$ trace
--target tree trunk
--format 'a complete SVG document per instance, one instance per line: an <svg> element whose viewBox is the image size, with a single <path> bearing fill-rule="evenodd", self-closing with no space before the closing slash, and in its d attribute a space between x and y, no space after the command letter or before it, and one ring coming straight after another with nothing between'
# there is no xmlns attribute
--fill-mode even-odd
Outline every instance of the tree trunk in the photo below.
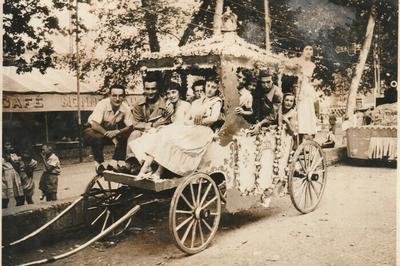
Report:
<svg viewBox="0 0 400 266"><path fill-rule="evenodd" d="M214 16L213 27L214 35L219 35L221 34L222 20L223 6L224 0L216 0L216 4Z"/></svg>
<svg viewBox="0 0 400 266"><path fill-rule="evenodd" d="M269 0L264 0L264 4L265 22L265 46L267 51L270 51L270 36L271 22L269 12Z"/></svg>
<svg viewBox="0 0 400 266"><path fill-rule="evenodd" d="M179 43L179 46L181 46L185 45L188 41L190 36L192 35L195 28L200 22L203 16L207 15L206 12L206 11L210 4L210 0L203 0L202 4L200 6L199 10L192 18L191 22L185 30Z"/></svg>
<svg viewBox="0 0 400 266"><path fill-rule="evenodd" d="M145 24L148 34L150 51L152 52L156 52L160 51L160 47L157 35L157 30L156 26L157 22L157 16L158 15L153 12L149 12L145 9L145 15L144 20L145 18ZM142 5L147 9L153 10L152 9L152 0L142 0Z"/></svg>
<svg viewBox="0 0 400 266"><path fill-rule="evenodd" d="M364 41L356 69L351 83L347 101L346 110L346 114L350 119L353 117L356 103L356 98L358 89L365 66L365 65L371 45L373 36L374 27L375 25L374 10L372 7L371 12L369 18L366 33L366 37Z"/></svg>

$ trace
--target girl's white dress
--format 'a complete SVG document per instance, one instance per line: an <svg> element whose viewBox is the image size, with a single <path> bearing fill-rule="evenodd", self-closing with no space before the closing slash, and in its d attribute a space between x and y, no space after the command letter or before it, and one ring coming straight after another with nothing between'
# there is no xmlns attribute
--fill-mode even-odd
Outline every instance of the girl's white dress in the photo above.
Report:
<svg viewBox="0 0 400 266"><path fill-rule="evenodd" d="M137 159L141 162L146 154L151 155L157 163L170 171L183 176L188 174L196 170L208 146L212 141L214 134L210 127L201 125L185 125L182 123L174 123L161 128L156 132L150 135L146 134L142 137L135 140L130 144ZM215 103L222 103L221 98L217 97L211 98L202 98L195 101L191 105L189 118L193 119L197 114L206 117L210 117ZM144 141L142 138L146 138Z"/></svg>
<svg viewBox="0 0 400 266"><path fill-rule="evenodd" d="M316 93L312 84L311 79L313 72L315 68L315 64L309 61L299 60L300 64L302 67L302 74L303 76L301 86L299 90L297 102L298 128L298 134L317 134L317 118L315 114L315 110L314 103L316 99Z"/></svg>

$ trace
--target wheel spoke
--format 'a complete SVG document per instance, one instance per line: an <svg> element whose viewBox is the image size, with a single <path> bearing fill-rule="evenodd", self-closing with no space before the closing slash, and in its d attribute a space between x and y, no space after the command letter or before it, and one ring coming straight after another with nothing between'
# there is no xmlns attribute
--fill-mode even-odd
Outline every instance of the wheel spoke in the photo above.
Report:
<svg viewBox="0 0 400 266"><path fill-rule="evenodd" d="M308 199L307 191L307 187L308 189L307 184L307 180L306 183L304 191L304 207L306 210L307 206L307 197Z"/></svg>
<svg viewBox="0 0 400 266"><path fill-rule="evenodd" d="M104 191L102 191L99 189L94 188L89 192L89 196L96 197L94 198L100 199L104 197L104 196L100 196L102 197L100 198L97 196L101 194L104 195ZM105 195L106 198L108 196L106 195Z"/></svg>
<svg viewBox="0 0 400 266"><path fill-rule="evenodd" d="M304 188L304 187L306 180L304 179L302 179L302 183L299 185L299 189L296 191L294 196L297 198L297 197L300 193L300 198L303 192Z"/></svg>
<svg viewBox="0 0 400 266"><path fill-rule="evenodd" d="M313 155L311 159L311 164L310 168L311 170L314 169L316 163L314 162L316 162L316 158L319 153L318 150L317 151L314 147L313 150Z"/></svg>
<svg viewBox="0 0 400 266"><path fill-rule="evenodd" d="M323 157L320 157L317 163L315 163L315 164L310 170L311 173L314 173L316 167L323 161Z"/></svg>
<svg viewBox="0 0 400 266"><path fill-rule="evenodd" d="M105 210L99 214L99 216L91 223L92 227L100 218L102 216L106 213L107 209L103 209Z"/></svg>
<svg viewBox="0 0 400 266"><path fill-rule="evenodd" d="M311 148L309 145L304 146L307 147L307 157L306 155L307 159L306 166L307 166L307 170L309 170L310 166Z"/></svg>
<svg viewBox="0 0 400 266"><path fill-rule="evenodd" d="M107 212L105 220L103 224L101 232L103 232L105 230L107 222L108 222L108 219L110 215L110 211L108 209Z"/></svg>
<svg viewBox="0 0 400 266"><path fill-rule="evenodd" d="M102 206L91 206L93 207L89 207L88 210L92 210L100 208Z"/></svg>
<svg viewBox="0 0 400 266"><path fill-rule="evenodd" d="M314 192L317 197L318 198L320 194L321 193L318 193L313 183L313 181L311 181L310 184Z"/></svg>
<svg viewBox="0 0 400 266"><path fill-rule="evenodd" d="M204 242L204 237L202 229L201 222L198 222L199 231L200 233L201 243L203 246Z"/></svg>
<svg viewBox="0 0 400 266"><path fill-rule="evenodd" d="M298 162L299 160L300 165L303 170L304 173L307 172L305 164L305 155L304 157L304 163L303 165L302 160L299 156L298 158Z"/></svg>
<svg viewBox="0 0 400 266"><path fill-rule="evenodd" d="M304 162L305 171L307 172L308 167L307 162L307 158L306 147L308 146L304 146L303 148Z"/></svg>
<svg viewBox="0 0 400 266"><path fill-rule="evenodd" d="M193 219L193 216L190 217L185 220L180 224L176 227L176 231L180 230L183 226Z"/></svg>
<svg viewBox="0 0 400 266"><path fill-rule="evenodd" d="M191 184L190 182L190 188L193 202L193 206L197 207L195 206L197 206L196 203L194 191L192 182Z"/></svg>
<svg viewBox="0 0 400 266"><path fill-rule="evenodd" d="M208 194L211 187L212 187L212 183L210 183L206 190L206 191L203 196L202 198L199 206L202 206Z"/></svg>
<svg viewBox="0 0 400 266"><path fill-rule="evenodd" d="M308 182L307 187L308 185L308 190L309 194L308 192L309 196L311 205L313 204L313 199L312 194L311 187L310 183L312 182Z"/></svg>
<svg viewBox="0 0 400 266"><path fill-rule="evenodd" d="M317 183L322 187L323 185L323 183L319 181L313 180L315 181L311 181Z"/></svg>
<svg viewBox="0 0 400 266"><path fill-rule="evenodd" d="M201 209L205 209L207 207L216 200L217 200L218 196L217 195L213 198L207 203L203 206L202 205Z"/></svg>
<svg viewBox="0 0 400 266"><path fill-rule="evenodd" d="M201 206L200 203L200 198L201 192L202 182L203 178L200 178L199 181L198 191L196 203L197 203L197 206Z"/></svg>
<svg viewBox="0 0 400 266"><path fill-rule="evenodd" d="M103 187L99 181L97 179L96 182L100 188L102 193L107 197L108 197L108 196L105 191Z"/></svg>
<svg viewBox="0 0 400 266"><path fill-rule="evenodd" d="M193 212L193 211L179 210L174 211L177 213L186 214L191 214L192 216Z"/></svg>
<svg viewBox="0 0 400 266"><path fill-rule="evenodd" d="M181 196L188 206L193 210L195 208L193 206L184 195L182 192Z"/></svg>
<svg viewBox="0 0 400 266"><path fill-rule="evenodd" d="M193 225L195 220L193 219L188 226L181 240L181 241L183 245Z"/></svg>
<svg viewBox="0 0 400 266"><path fill-rule="evenodd" d="M203 220L203 222L209 230L211 232L212 232L212 228L211 227L207 222L205 219L201 219L202 222Z"/></svg>
<svg viewBox="0 0 400 266"><path fill-rule="evenodd" d="M300 197L299 206L302 205L304 199L303 195L305 188L305 183L306 181L302 184L300 192Z"/></svg>
<svg viewBox="0 0 400 266"><path fill-rule="evenodd" d="M196 234L197 220L194 220L194 224L192 228L192 235L191 244L191 248L193 248L195 243Z"/></svg>

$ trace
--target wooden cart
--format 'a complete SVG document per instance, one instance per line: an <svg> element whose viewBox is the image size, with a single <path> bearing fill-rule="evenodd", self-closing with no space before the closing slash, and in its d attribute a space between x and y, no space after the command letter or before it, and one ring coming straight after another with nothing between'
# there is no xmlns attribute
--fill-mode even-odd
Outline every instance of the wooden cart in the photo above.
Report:
<svg viewBox="0 0 400 266"><path fill-rule="evenodd" d="M84 199L86 221L89 227L104 230L129 209L141 198L170 198L169 225L170 233L177 246L186 253L193 254L204 250L211 242L217 231L221 215L222 205L227 211L232 213L251 208L256 205L267 206L273 195L289 193L295 208L304 214L313 211L318 205L322 197L326 185L327 173L326 159L319 145L313 141L305 141L294 151L292 137L287 135L283 125L271 126L256 133L251 130L249 124L240 116L235 114L234 109L239 104L238 81L237 72L239 68L255 71L262 67L277 71L279 78L285 69L282 63L286 59L270 53L253 45L247 43L238 37L235 32L228 32L221 36L214 37L205 41L192 43L178 50L147 54L140 63L147 72L158 71L166 75L178 74L182 80L183 86L187 86L188 75L213 75L218 77L224 103L225 123L215 136L197 169L193 169L193 173L187 176L164 179L158 182L149 180L135 181L133 176L108 171L104 171L104 176L96 176L87 187ZM131 222L130 218L113 233L118 234L128 227Z"/></svg>

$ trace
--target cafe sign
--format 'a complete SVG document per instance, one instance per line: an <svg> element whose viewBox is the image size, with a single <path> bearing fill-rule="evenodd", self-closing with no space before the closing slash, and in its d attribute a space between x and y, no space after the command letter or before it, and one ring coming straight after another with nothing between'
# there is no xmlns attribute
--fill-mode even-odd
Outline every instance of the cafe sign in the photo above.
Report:
<svg viewBox="0 0 400 266"><path fill-rule="evenodd" d="M41 112L64 111L76 111L78 107L76 94L3 94L3 112ZM103 95L81 94L80 97L80 105L82 111L92 111L99 101L105 97ZM139 96L131 96L131 95L126 98L128 104L132 106Z"/></svg>

